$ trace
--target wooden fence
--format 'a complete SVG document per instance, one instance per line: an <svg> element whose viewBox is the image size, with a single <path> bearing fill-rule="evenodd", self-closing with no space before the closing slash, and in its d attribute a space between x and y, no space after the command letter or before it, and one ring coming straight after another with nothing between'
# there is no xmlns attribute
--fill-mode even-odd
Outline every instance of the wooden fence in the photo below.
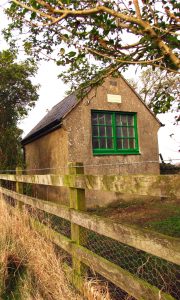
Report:
<svg viewBox="0 0 180 300"><path fill-rule="evenodd" d="M10 196L22 205L25 204L64 219L71 223L71 238L68 238L52 229L49 229L49 238L72 256L72 273L73 282L78 288L82 289L82 279L86 271L85 265L91 268L96 272L104 277L136 299L144 299L148 300L157 299L177 299L132 273L86 248L86 242L84 238L82 241L82 231L86 229L114 240L121 243L135 248L177 265L180 265L180 240L154 232L129 225L125 225L93 214L86 211L85 204L85 189L118 192L129 195L139 195L180 198L180 175L146 175L105 176L85 175L82 163L69 163L69 175L21 175L21 170L18 169L16 175L0 174L0 181L9 181L16 182L16 192L0 186L0 195ZM31 197L23 194L23 183L35 184L53 186L68 187L70 191L70 207ZM47 227L41 223L36 221L31 223L43 234L47 234Z"/></svg>

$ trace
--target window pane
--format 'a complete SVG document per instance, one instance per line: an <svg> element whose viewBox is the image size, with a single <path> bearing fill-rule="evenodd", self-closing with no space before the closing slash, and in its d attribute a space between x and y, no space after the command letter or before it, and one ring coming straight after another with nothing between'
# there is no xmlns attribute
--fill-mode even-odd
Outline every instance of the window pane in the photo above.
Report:
<svg viewBox="0 0 180 300"><path fill-rule="evenodd" d="M110 137L112 136L112 127L108 126L109 127L106 127L107 136Z"/></svg>
<svg viewBox="0 0 180 300"><path fill-rule="evenodd" d="M106 139L105 138L101 138L100 141L100 148L106 149Z"/></svg>
<svg viewBox="0 0 180 300"><path fill-rule="evenodd" d="M98 136L98 126L93 126L92 131L93 136Z"/></svg>
<svg viewBox="0 0 180 300"><path fill-rule="evenodd" d="M98 114L96 113L92 113L92 122L93 126L94 124L98 124Z"/></svg>
<svg viewBox="0 0 180 300"><path fill-rule="evenodd" d="M117 137L121 137L122 135L121 131L122 133L121 127L116 127L116 133Z"/></svg>
<svg viewBox="0 0 180 300"><path fill-rule="evenodd" d="M123 149L123 139L117 139L117 148L119 149Z"/></svg>
<svg viewBox="0 0 180 300"><path fill-rule="evenodd" d="M121 125L121 116L120 115L116 115L116 125Z"/></svg>
<svg viewBox="0 0 180 300"><path fill-rule="evenodd" d="M97 149L100 148L99 145L99 139L95 138L93 138L93 149Z"/></svg>
<svg viewBox="0 0 180 300"><path fill-rule="evenodd" d="M126 127L122 127L122 131L123 137L128 137L128 128Z"/></svg>
<svg viewBox="0 0 180 300"><path fill-rule="evenodd" d="M112 123L112 116L110 114L106 114L106 123L107 125L111 125Z"/></svg>
<svg viewBox="0 0 180 300"><path fill-rule="evenodd" d="M128 129L129 133L129 137L134 137L134 128L133 127L129 127Z"/></svg>
<svg viewBox="0 0 180 300"><path fill-rule="evenodd" d="M111 138L107 138L107 148L108 148L112 149L113 147L113 140Z"/></svg>
<svg viewBox="0 0 180 300"><path fill-rule="evenodd" d="M127 124L127 116L126 115L122 115L121 117L121 121L122 125L126 126Z"/></svg>
<svg viewBox="0 0 180 300"><path fill-rule="evenodd" d="M102 136L106 136L106 133L105 126L99 126L99 135Z"/></svg>
<svg viewBox="0 0 180 300"><path fill-rule="evenodd" d="M134 126L132 125L134 125L133 122L133 118L134 120L133 116L129 115L127 116L128 120L128 125Z"/></svg>
<svg viewBox="0 0 180 300"><path fill-rule="evenodd" d="M129 147L130 149L134 149L135 147L135 140L133 139L129 139Z"/></svg>
<svg viewBox="0 0 180 300"><path fill-rule="evenodd" d="M101 113L97 114L99 115L99 118L98 123L101 124L105 124L105 114Z"/></svg>
<svg viewBox="0 0 180 300"><path fill-rule="evenodd" d="M123 147L124 149L128 149L129 147L128 143L128 139L123 139Z"/></svg>

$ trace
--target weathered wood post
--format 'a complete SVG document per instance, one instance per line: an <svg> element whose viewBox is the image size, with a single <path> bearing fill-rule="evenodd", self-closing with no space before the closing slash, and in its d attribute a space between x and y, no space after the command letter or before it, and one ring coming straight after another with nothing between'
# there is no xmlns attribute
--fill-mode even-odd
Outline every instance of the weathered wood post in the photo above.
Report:
<svg viewBox="0 0 180 300"><path fill-rule="evenodd" d="M70 188L70 208L72 208L78 210L84 211L86 210L85 197L85 189ZM85 274L86 267L85 266L77 257L73 256L72 258L73 270L73 276L72 281L73 279L73 283L80 291L82 288L82 278ZM85 243L85 238L86 234L85 233L85 229L78 225L73 223L71 223L71 238L76 244L81 245ZM84 170L83 163L69 163L69 174L72 175L84 174Z"/></svg>
<svg viewBox="0 0 180 300"><path fill-rule="evenodd" d="M16 192L20 194L23 194L23 183L21 183L16 180ZM22 168L20 167L16 167L16 175L22 175ZM17 204L20 209L22 209L23 205L22 203L18 201L18 202Z"/></svg>

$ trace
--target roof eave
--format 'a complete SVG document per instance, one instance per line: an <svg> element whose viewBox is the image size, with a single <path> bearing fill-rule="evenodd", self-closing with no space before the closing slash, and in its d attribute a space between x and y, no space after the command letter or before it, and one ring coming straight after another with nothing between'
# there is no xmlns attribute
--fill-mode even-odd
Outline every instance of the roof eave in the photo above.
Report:
<svg viewBox="0 0 180 300"><path fill-rule="evenodd" d="M49 124L45 127L43 128L31 135L26 138L26 136L21 142L22 146L26 146L25 145L30 143L47 134L61 127L61 119L56 119L56 120Z"/></svg>

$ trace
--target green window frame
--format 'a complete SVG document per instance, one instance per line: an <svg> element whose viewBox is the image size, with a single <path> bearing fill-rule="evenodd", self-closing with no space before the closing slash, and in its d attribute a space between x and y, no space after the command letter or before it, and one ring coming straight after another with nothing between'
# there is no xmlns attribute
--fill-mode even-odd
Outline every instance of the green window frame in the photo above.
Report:
<svg viewBox="0 0 180 300"><path fill-rule="evenodd" d="M93 155L119 154L139 154L138 136L137 125L137 114L133 112L122 112L93 110L91 113L92 135L92 139Z"/></svg>

